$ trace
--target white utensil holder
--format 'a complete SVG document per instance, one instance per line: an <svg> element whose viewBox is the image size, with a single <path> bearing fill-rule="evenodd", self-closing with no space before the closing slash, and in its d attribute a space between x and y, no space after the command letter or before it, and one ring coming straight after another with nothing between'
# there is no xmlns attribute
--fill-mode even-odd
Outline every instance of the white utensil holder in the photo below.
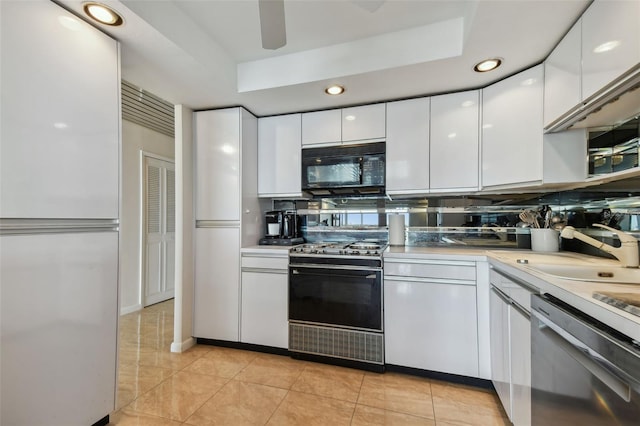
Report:
<svg viewBox="0 0 640 426"><path fill-rule="evenodd" d="M533 228L530 230L531 234L531 250L539 252L559 252L559 237L560 233L554 229L542 228Z"/></svg>

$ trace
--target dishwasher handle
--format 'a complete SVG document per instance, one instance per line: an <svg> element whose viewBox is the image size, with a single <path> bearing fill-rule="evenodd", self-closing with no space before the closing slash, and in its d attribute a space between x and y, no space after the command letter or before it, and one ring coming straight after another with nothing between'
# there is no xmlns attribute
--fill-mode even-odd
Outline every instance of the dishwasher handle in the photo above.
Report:
<svg viewBox="0 0 640 426"><path fill-rule="evenodd" d="M627 402L631 402L631 386L621 378L616 375L608 369L600 365L603 363L616 369L611 363L582 343L574 337L555 324L551 322L538 312L534 310L532 313L540 322L539 332L543 334L555 344L562 349L621 398Z"/></svg>

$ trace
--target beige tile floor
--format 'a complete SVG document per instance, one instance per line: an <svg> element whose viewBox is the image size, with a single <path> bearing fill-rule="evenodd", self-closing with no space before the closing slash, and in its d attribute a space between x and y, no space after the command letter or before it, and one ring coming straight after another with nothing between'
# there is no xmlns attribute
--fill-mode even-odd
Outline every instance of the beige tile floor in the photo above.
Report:
<svg viewBox="0 0 640 426"><path fill-rule="evenodd" d="M120 351L117 411L111 415L111 424L124 426L203 425L427 425L435 426L472 425L486 426L511 424L505 418L495 393L472 387L394 373L381 374L296 360L282 356L210 346L198 345L181 354L170 353L169 349L173 334L173 300L121 317L120 322Z"/></svg>

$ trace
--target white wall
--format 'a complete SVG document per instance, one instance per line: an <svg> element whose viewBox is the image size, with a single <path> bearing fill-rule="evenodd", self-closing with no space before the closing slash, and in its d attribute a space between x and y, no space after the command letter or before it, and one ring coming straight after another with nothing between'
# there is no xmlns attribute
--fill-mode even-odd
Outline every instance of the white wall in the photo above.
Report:
<svg viewBox="0 0 640 426"><path fill-rule="evenodd" d="M171 159L174 159L174 139L129 121L122 120L122 179L120 231L120 315L142 309L141 278L141 251L140 247L141 231L141 151L154 154Z"/></svg>
<svg viewBox="0 0 640 426"><path fill-rule="evenodd" d="M195 224L194 203L193 132L193 111L181 105L175 105L175 126L176 144L175 148L176 168L176 231L175 240L176 248L174 338L171 348L171 352L182 352L195 344L195 340L192 336L193 322L194 266L194 235Z"/></svg>

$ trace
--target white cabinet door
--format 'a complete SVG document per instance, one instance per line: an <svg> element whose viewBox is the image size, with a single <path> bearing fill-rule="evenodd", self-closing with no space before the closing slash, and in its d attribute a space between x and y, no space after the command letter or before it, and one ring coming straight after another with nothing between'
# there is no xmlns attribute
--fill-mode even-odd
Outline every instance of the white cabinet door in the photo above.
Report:
<svg viewBox="0 0 640 426"><path fill-rule="evenodd" d="M384 139L386 134L385 129L385 115L386 107L384 103L369 105L342 109L342 142L359 141L363 141L377 139Z"/></svg>
<svg viewBox="0 0 640 426"><path fill-rule="evenodd" d="M258 195L265 197L289 196L293 197L301 196L301 113L288 115L262 118L258 119Z"/></svg>
<svg viewBox="0 0 640 426"><path fill-rule="evenodd" d="M511 397L511 387L510 389L511 377L509 331L509 306L498 294L493 288L490 295L490 326L491 332L490 336L491 346L491 361L492 381L506 413L510 419L512 418Z"/></svg>
<svg viewBox="0 0 640 426"><path fill-rule="evenodd" d="M120 92L118 42L53 3L28 1L24 2L1 2L2 50L0 148L0 218L118 218L120 142Z"/></svg>
<svg viewBox="0 0 640 426"><path fill-rule="evenodd" d="M288 275L286 270L280 271L275 270L266 272L242 271L242 278L241 342L283 348L288 348Z"/></svg>
<svg viewBox="0 0 640 426"><path fill-rule="evenodd" d="M618 77L633 66L640 62L640 1L608 1L596 0L584 13L582 19L582 99L584 100Z"/></svg>
<svg viewBox="0 0 640 426"><path fill-rule="evenodd" d="M478 351L476 305L476 287L472 285L453 284L445 283L406 281L398 277L385 277L384 287L385 353L385 363L473 377L478 377Z"/></svg>
<svg viewBox="0 0 640 426"><path fill-rule="evenodd" d="M3 425L70 425L93 424L115 409L118 302L118 232L95 233L8 235L0 236L0 278L2 293L0 309L2 362L1 401L1 417ZM73 410L68 406L73 401Z"/></svg>
<svg viewBox="0 0 640 426"><path fill-rule="evenodd" d="M479 144L479 90L431 97L430 174L430 186L432 190L468 189L473 190L478 190Z"/></svg>
<svg viewBox="0 0 640 426"><path fill-rule="evenodd" d="M544 64L544 125L547 126L581 102L581 36L582 24L579 20L556 47L546 60Z"/></svg>
<svg viewBox="0 0 640 426"><path fill-rule="evenodd" d="M429 128L430 98L419 98L410 100L391 102L387 104L387 110L386 167L386 192L393 195L428 192L429 186Z"/></svg>
<svg viewBox="0 0 640 426"><path fill-rule="evenodd" d="M329 110L306 113L302 113L302 145L323 144L330 143L339 144L342 139L342 134L341 123L342 117L340 109Z"/></svg>
<svg viewBox="0 0 640 426"><path fill-rule="evenodd" d="M240 246L240 231L239 227L221 228L197 228L195 234L195 273L194 296L194 317L193 332L195 337L233 341L239 341L239 324Z"/></svg>
<svg viewBox="0 0 640 426"><path fill-rule="evenodd" d="M195 112L195 119L196 130L195 139L196 193L196 220L217 220L240 221L240 108L234 108L218 110Z"/></svg>
<svg viewBox="0 0 640 426"><path fill-rule="evenodd" d="M512 414L511 419L514 426L531 426L531 326L529 315L513 306L509 306L510 330L511 376L512 396Z"/></svg>
<svg viewBox="0 0 640 426"><path fill-rule="evenodd" d="M482 152L482 186L515 185L542 180L543 120L543 65L538 65L483 89Z"/></svg>

